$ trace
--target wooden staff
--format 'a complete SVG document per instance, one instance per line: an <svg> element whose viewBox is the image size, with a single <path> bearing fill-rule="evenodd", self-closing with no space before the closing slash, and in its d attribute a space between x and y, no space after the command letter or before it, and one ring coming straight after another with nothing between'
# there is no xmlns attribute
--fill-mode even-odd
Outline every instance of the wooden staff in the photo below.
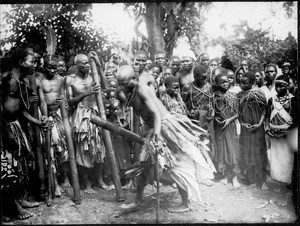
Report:
<svg viewBox="0 0 300 226"><path fill-rule="evenodd" d="M41 142L40 135L41 133L40 128L38 125L34 125L33 131L34 131L33 139L34 147L35 152L37 160L38 171L40 186L40 192L43 192L45 189L45 179L44 164L44 160L42 152ZM33 92L33 93L37 94L36 77L36 73L33 73L33 75L29 76L30 86ZM33 102L33 117L37 119L39 118L38 109L38 104L37 102Z"/></svg>
<svg viewBox="0 0 300 226"><path fill-rule="evenodd" d="M45 132L46 134L46 153L48 166L47 164L48 173L47 171L48 179L48 196L46 201L47 205L47 206L51 206L51 199L53 195L52 188L53 187L52 184L53 184L52 175L51 157L50 150L50 142L51 136L49 127L48 129L47 127Z"/></svg>
<svg viewBox="0 0 300 226"><path fill-rule="evenodd" d="M72 177L72 181L74 196L73 200L76 205L77 205L81 203L80 193L80 189L78 175L77 166L75 158L75 154L73 141L71 133L71 128L70 123L68 117L68 113L66 109L66 101L64 98L63 102L60 107L65 131L67 148L68 148L69 159Z"/></svg>
<svg viewBox="0 0 300 226"><path fill-rule="evenodd" d="M118 135L121 135L123 138L134 141L138 143L143 144L144 142L143 138L142 138L137 134L118 126L116 126L112 123L104 120L98 116L92 114L90 120L90 122L95 124L114 133Z"/></svg>
<svg viewBox="0 0 300 226"><path fill-rule="evenodd" d="M116 192L117 202L121 202L125 201L125 199L122 188L119 175L114 152L112 144L111 137L109 131L104 129L103 131L104 137L104 141L107 153L110 161L112 172L112 176L113 182L115 186ZM90 57L90 63L94 82L95 82L100 85L100 89L99 93L95 94L96 102L97 102L98 110L102 119L106 121L105 107L104 107L101 89L100 80L97 70L96 64L94 59Z"/></svg>
<svg viewBox="0 0 300 226"><path fill-rule="evenodd" d="M1 86L0 93L0 150L2 155L3 145L3 136L2 138L3 130L2 115L3 114L2 99L3 93L2 89L3 91L2 82L2 77L0 77L0 88Z"/></svg>
<svg viewBox="0 0 300 226"><path fill-rule="evenodd" d="M159 180L159 171L158 154L158 146L156 146L155 149L155 176L157 188L156 201L156 224L159 224L159 220L160 204L160 200L159 193L160 195Z"/></svg>

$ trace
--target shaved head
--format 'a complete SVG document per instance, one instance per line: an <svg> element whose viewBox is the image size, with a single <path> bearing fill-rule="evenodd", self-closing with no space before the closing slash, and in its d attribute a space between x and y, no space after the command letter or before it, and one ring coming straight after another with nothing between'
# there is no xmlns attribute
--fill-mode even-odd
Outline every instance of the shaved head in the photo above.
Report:
<svg viewBox="0 0 300 226"><path fill-rule="evenodd" d="M74 61L76 65L86 60L88 60L88 56L84 54L80 54L76 55L76 56L74 60Z"/></svg>
<svg viewBox="0 0 300 226"><path fill-rule="evenodd" d="M135 77L134 70L131 66L127 65L125 65L120 67L117 73L117 77L118 83L125 81L131 80L130 79Z"/></svg>

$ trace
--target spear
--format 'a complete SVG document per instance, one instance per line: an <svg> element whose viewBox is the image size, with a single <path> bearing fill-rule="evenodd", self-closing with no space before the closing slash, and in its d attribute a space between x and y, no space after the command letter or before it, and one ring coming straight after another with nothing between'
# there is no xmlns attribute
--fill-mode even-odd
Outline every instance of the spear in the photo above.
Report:
<svg viewBox="0 0 300 226"><path fill-rule="evenodd" d="M116 192L117 202L121 202L125 201L125 199L122 188L119 175L112 143L110 134L108 130L104 129L103 131L104 137L104 141L106 149L110 162L112 170L112 176L113 182L115 186ZM106 116L103 101L101 89L101 84L99 93L96 93L95 96L98 108L99 113L101 118L106 121ZM96 64L94 59L90 57L90 63L92 72L93 80L98 84L100 84L100 78L98 74Z"/></svg>
<svg viewBox="0 0 300 226"><path fill-rule="evenodd" d="M156 224L159 224L159 220L160 204L160 196L159 198L160 191L159 186L160 188L159 183L159 172L158 155L158 145L155 145L155 176L157 188L156 201Z"/></svg>
<svg viewBox="0 0 300 226"><path fill-rule="evenodd" d="M63 123L65 131L67 148L68 148L70 166L71 170L72 179L72 183L74 195L74 200L73 198L74 203L78 205L79 204L81 203L80 193L80 189L78 175L77 167L75 158L75 154L73 141L71 133L71 128L70 123L68 117L68 113L66 109L66 102L65 98L64 98L60 108L63 121Z"/></svg>

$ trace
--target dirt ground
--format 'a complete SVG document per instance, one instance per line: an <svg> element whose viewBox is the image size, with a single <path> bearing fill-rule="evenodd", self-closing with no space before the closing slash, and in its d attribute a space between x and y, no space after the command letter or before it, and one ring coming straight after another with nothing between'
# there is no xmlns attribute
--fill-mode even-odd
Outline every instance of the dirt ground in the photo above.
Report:
<svg viewBox="0 0 300 226"><path fill-rule="evenodd" d="M261 190L256 187L251 187L244 185L237 189L233 189L231 184L224 185L216 181L212 187L201 185L202 202L198 203L192 203L190 212L182 213L172 213L168 211L169 207L180 204L180 197L177 189L170 186L165 186L161 188L160 199L160 212L159 217L160 223L265 223L294 223L296 219L295 209L291 197L291 191L284 186L279 185L273 181L268 181L269 190ZM124 191L126 198L126 202L116 202L115 190L107 191L96 188L97 194L85 194L81 193L81 205L75 205L71 199L73 195L71 188L65 190L65 194L62 197L53 199L51 207L47 207L45 202L41 202L39 207L31 209L35 216L25 220L16 220L5 224L10 225L43 224L149 224L156 223L156 190L152 185L148 185L145 190L145 198L141 207L135 211L127 212L123 211L120 207L123 203L129 203L133 201L135 194L132 190ZM280 186L284 189L280 192L276 192L272 190Z"/></svg>

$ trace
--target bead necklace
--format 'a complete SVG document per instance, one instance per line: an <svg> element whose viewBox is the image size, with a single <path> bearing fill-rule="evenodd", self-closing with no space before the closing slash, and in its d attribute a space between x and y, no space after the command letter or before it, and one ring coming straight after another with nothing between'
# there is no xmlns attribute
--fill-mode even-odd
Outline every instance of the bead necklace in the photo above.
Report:
<svg viewBox="0 0 300 226"><path fill-rule="evenodd" d="M23 95L21 83L15 72L13 70L14 76L15 74L14 78L17 80L19 89L20 91L20 95L23 103L26 109L29 110L30 106L28 91L26 83L25 85L25 89L26 97L27 101L25 102Z"/></svg>

